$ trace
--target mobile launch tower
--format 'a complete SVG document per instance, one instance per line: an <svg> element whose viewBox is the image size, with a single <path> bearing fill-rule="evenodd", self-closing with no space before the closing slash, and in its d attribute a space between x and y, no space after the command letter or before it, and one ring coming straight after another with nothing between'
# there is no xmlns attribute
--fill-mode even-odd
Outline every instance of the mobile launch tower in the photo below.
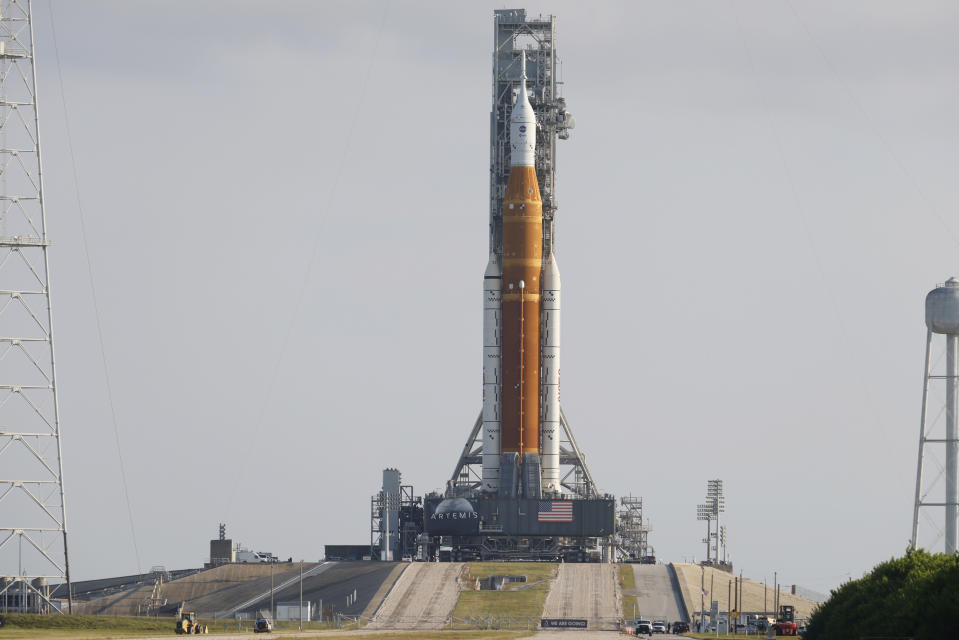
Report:
<svg viewBox="0 0 959 640"><path fill-rule="evenodd" d="M556 155L557 139L568 139L575 122L560 94L559 65L556 44L554 16L528 18L524 9L494 10L494 41L490 130L490 182L489 243L490 256L502 261L503 243L503 204L510 172L510 118L519 84L523 57L525 63L529 101L536 118L535 169L542 202L542 255L549 256L553 249L555 215L558 208L555 191ZM559 454L560 482L567 493L583 498L596 495L596 486L564 413L559 410ZM479 490L482 482L483 450L483 416L481 412L471 431L449 482L455 495L467 495Z"/></svg>
<svg viewBox="0 0 959 640"><path fill-rule="evenodd" d="M567 137L575 124L560 93L554 16L528 19L525 10L495 10L491 120L489 258L483 281L483 404L443 495L428 495L424 503L425 530L433 548L449 547L451 560L482 559L559 559L584 562L598 544L609 559L614 553L615 502L612 496L600 495L559 403L561 280L554 249L556 142Z"/></svg>

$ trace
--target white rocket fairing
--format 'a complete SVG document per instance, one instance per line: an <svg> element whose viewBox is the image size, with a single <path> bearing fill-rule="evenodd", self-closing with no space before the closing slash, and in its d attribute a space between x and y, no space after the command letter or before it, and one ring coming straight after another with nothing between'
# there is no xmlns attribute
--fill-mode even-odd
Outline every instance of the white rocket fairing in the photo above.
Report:
<svg viewBox="0 0 959 640"><path fill-rule="evenodd" d="M529 100L526 84L526 61L524 52L521 58L521 75L520 88L510 115L510 161L511 167L535 167L536 121L535 113Z"/></svg>

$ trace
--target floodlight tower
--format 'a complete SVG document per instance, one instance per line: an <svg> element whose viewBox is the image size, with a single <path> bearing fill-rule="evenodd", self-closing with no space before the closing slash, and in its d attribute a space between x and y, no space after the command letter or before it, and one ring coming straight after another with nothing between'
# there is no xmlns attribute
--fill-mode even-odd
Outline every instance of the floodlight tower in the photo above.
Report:
<svg viewBox="0 0 959 640"><path fill-rule="evenodd" d="M959 279L953 277L929 293L926 298L926 317L927 333L916 487L911 544L912 549L917 546L920 507L945 507L945 553L954 554L957 550L957 535L959 531L959 405L959 311ZM938 477L923 491L923 471L925 443L941 444L945 445L945 490L942 502L927 501L927 497L936 483ZM943 380L945 384L945 433L943 438L931 438L930 433L933 426L928 423L928 399L931 380ZM933 333L945 335L946 349L946 361L945 372L941 375L930 375L930 354Z"/></svg>
<svg viewBox="0 0 959 640"><path fill-rule="evenodd" d="M48 251L40 152L32 13L30 0L0 0L0 359L4 363L0 373L0 579L0 597L21 611L50 612L60 609L49 597L48 581L66 582L68 603L72 611L60 429L56 382Z"/></svg>
<svg viewBox="0 0 959 640"><path fill-rule="evenodd" d="M716 479L707 481L707 492L705 504L697 505L697 520L707 521L707 536L703 541L707 547L707 555L706 564L719 563L719 549L720 513L724 512L723 480ZM715 527L712 526L715 521Z"/></svg>

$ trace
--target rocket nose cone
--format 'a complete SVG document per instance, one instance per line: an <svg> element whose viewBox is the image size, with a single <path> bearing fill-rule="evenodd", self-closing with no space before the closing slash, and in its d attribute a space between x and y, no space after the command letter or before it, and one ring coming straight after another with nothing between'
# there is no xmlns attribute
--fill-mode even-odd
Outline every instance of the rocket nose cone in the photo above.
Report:
<svg viewBox="0 0 959 640"><path fill-rule="evenodd" d="M510 123L519 126L526 126L535 129L536 123L535 111L533 109L530 102L524 80L511 112L510 117Z"/></svg>
<svg viewBox="0 0 959 640"><path fill-rule="evenodd" d="M543 270L542 287L545 290L559 288L561 283L560 274L557 261L554 255L551 253Z"/></svg>

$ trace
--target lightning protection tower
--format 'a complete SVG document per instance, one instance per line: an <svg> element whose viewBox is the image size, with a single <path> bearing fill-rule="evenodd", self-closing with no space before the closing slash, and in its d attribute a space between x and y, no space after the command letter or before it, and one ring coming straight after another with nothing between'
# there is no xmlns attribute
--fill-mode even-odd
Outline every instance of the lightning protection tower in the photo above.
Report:
<svg viewBox="0 0 959 640"><path fill-rule="evenodd" d="M920 426L916 487L911 541L910 546L915 549L918 545L920 509L924 507L945 507L944 533L946 554L956 554L959 523L959 327L959 279L951 278L927 295L925 304L927 332ZM930 354L932 350L933 334L945 335L945 370L939 375L931 374ZM930 451L930 456L935 463L938 473L924 485L925 444L944 445L945 465ZM930 421L929 402L930 387L935 383L945 386L945 404L939 405L935 416ZM939 422L945 413L944 433ZM939 481L944 476L944 490L939 489Z"/></svg>
<svg viewBox="0 0 959 640"><path fill-rule="evenodd" d="M55 367L47 236L42 181L32 16L30 0L0 0L0 363L0 575L0 599L9 610L48 612L61 610L49 596L49 581L65 582L71 610L67 533Z"/></svg>

